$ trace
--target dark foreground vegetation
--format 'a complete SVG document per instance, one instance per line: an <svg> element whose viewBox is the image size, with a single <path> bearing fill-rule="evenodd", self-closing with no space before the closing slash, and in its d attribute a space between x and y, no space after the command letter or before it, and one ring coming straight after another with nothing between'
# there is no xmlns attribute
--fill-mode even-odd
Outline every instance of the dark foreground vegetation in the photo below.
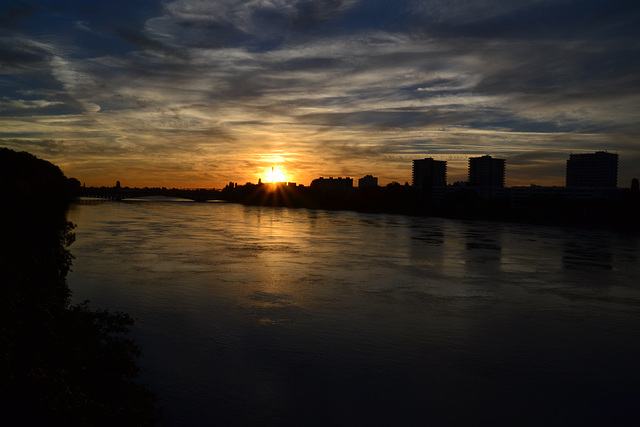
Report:
<svg viewBox="0 0 640 427"><path fill-rule="evenodd" d="M66 278L72 263L72 256L67 248L74 240L73 225L65 219L73 185L77 186L76 180L66 178L57 166L28 154L0 148L0 237L0 401L2 425L152 425L157 421L159 413L154 394L136 382L138 371L136 360L140 350L126 334L134 321L127 314L91 310L87 304L72 306Z"/></svg>

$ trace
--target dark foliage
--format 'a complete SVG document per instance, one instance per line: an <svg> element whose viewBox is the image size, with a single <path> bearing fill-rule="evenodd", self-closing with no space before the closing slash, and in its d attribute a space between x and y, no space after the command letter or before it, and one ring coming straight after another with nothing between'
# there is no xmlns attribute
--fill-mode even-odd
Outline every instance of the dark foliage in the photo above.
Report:
<svg viewBox="0 0 640 427"><path fill-rule="evenodd" d="M78 184L77 180L68 180L57 166L30 155L0 148L0 199L4 202L0 214L0 402L4 413L3 420L13 425L148 425L156 422L158 413L153 394L135 382L138 372L135 358L139 355L139 350L126 334L133 321L127 314L90 310L87 304L70 306L70 290L65 280L72 264L72 256L67 248L74 240L73 225L65 219L70 193Z"/></svg>

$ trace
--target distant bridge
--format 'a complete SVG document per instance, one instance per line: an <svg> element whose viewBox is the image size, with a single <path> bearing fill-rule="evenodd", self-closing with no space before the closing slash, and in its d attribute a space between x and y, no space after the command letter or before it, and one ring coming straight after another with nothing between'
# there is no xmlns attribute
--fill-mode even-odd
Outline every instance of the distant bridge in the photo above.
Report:
<svg viewBox="0 0 640 427"><path fill-rule="evenodd" d="M94 187L80 188L76 196L81 197L87 197L118 201L125 199L138 198L154 196L161 196L187 199L202 202L209 200L215 200L220 198L220 191L213 189L177 189L155 188L145 188L141 189L137 188Z"/></svg>

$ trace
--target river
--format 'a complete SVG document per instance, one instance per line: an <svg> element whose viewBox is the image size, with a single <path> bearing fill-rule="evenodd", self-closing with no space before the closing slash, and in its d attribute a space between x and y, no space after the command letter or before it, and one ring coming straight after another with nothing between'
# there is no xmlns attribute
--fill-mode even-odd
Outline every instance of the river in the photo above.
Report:
<svg viewBox="0 0 640 427"><path fill-rule="evenodd" d="M90 299L93 307L127 312L137 319L131 333L142 349L140 381L157 393L164 408L162 425L485 425L631 425L640 422L640 239L636 236L606 232L433 218L245 206L226 203L169 203L157 202L84 202L72 206L68 218L77 225L73 269L68 278L75 303Z"/></svg>

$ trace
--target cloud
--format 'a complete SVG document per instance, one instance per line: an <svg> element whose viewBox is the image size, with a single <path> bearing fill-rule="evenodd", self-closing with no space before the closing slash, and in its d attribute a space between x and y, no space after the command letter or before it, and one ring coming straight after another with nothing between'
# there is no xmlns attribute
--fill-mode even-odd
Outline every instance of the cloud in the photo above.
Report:
<svg viewBox="0 0 640 427"><path fill-rule="evenodd" d="M9 69L20 70L24 72L32 73L32 68L44 65L53 53L51 48L45 44L38 42L19 36L14 36L10 37L4 37L0 38L0 62L3 68Z"/></svg>
<svg viewBox="0 0 640 427"><path fill-rule="evenodd" d="M621 158L637 159L640 109L640 65L635 59L640 41L638 20L640 7L578 0L504 2L495 0L406 1L215 0L182 0L164 3L99 5L86 9L70 7L64 14L45 7L12 11L21 22L0 32L0 136L52 154L86 174L92 158L97 164L94 176L107 173L109 162L116 170L156 178L165 170L169 178L195 186L199 176L219 185L231 181L256 180L268 163L279 162L298 174L296 180L303 183L320 175L369 173L401 182L408 180L412 158L432 156L451 162L451 177L463 179L468 155L493 154L507 157L512 168L507 177L521 183L537 169L545 182L563 183L562 174L552 173L568 150L621 149ZM57 151L27 141L64 141ZM634 165L625 161L621 175L635 173Z"/></svg>
<svg viewBox="0 0 640 427"><path fill-rule="evenodd" d="M235 29L238 34L250 34L256 36L264 37L266 31L270 38L278 31L306 28L330 19L352 8L360 2L356 0L221 0L214 1L190 0L180 0L172 2L165 7L170 14L162 19L172 19L190 28L199 28L213 31Z"/></svg>
<svg viewBox="0 0 640 427"><path fill-rule="evenodd" d="M148 37L140 31L136 31L129 28L118 28L116 32L122 39L132 44L145 50L145 51L154 53L183 60L188 60L188 55L184 51L174 48L158 40Z"/></svg>
<svg viewBox="0 0 640 427"><path fill-rule="evenodd" d="M88 22L84 21L76 21L75 25L76 25L77 28L84 31L90 32L92 31L90 27Z"/></svg>
<svg viewBox="0 0 640 427"><path fill-rule="evenodd" d="M0 100L0 111L5 110L27 110L42 109L47 107L54 106L62 104L62 103L58 101L54 102L43 100L32 100L10 99L6 99Z"/></svg>

